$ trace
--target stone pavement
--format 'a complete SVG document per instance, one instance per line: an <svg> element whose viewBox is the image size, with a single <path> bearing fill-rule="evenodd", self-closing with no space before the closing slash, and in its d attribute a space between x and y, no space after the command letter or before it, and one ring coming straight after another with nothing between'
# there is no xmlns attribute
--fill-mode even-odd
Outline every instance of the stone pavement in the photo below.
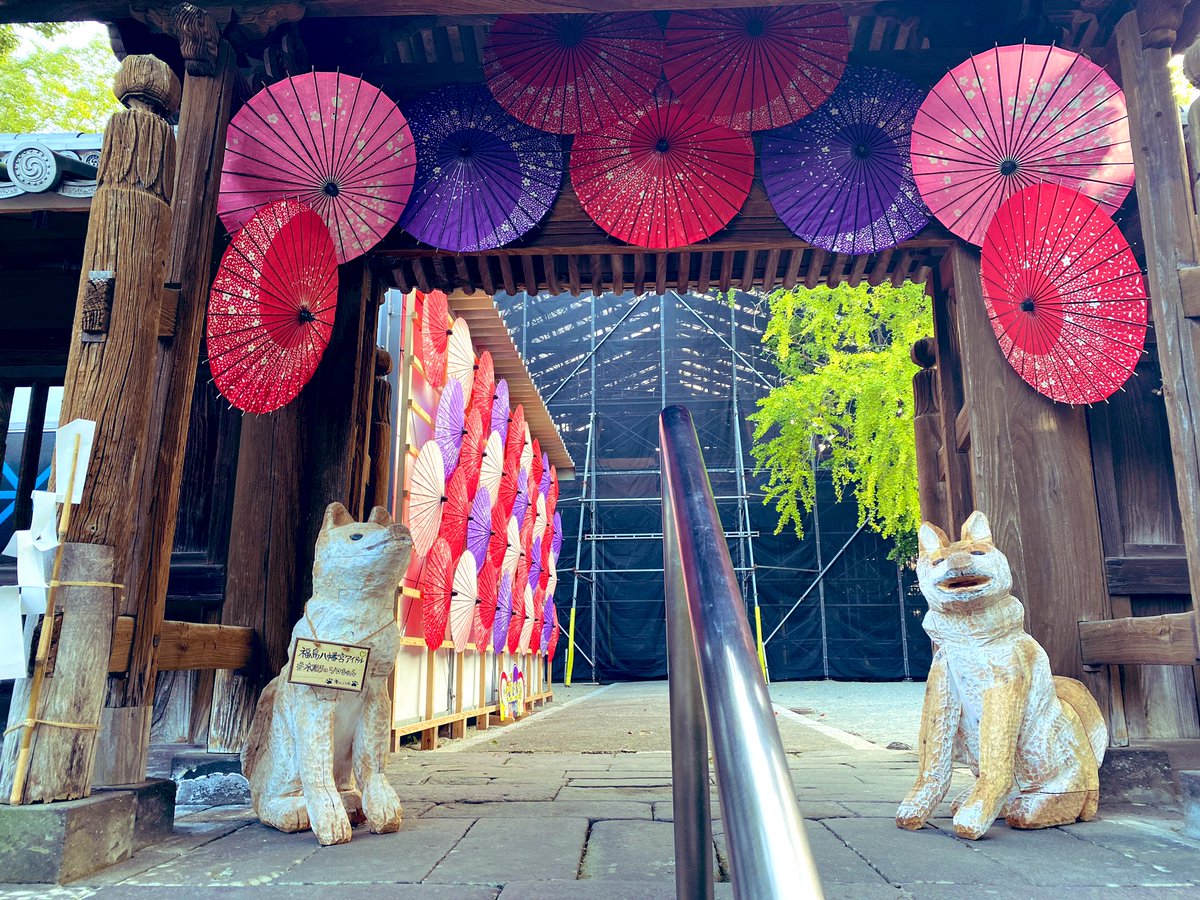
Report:
<svg viewBox="0 0 1200 900"><path fill-rule="evenodd" d="M395 755L388 770L405 804L405 823L396 835L372 835L358 828L350 844L320 849L311 834L282 835L253 821L245 807L212 807L178 817L175 837L108 871L62 888L0 889L2 897L193 898L241 897L251 886L260 900L395 898L402 900L655 900L673 896L672 815L665 684L642 684L560 692L558 704L511 726L480 732L433 752L407 751ZM958 841L944 816L919 833L897 830L891 816L915 775L915 754L879 748L826 727L818 732L784 711L779 720L812 851L829 898L1059 898L1200 897L1200 843L1181 837L1179 815L1143 807L1102 807L1099 820L1059 829L1021 833L999 823L978 843ZM725 880L729 867L714 790L714 871ZM718 884L717 897L732 897L730 884ZM969 775L959 772L955 789L970 783Z"/></svg>

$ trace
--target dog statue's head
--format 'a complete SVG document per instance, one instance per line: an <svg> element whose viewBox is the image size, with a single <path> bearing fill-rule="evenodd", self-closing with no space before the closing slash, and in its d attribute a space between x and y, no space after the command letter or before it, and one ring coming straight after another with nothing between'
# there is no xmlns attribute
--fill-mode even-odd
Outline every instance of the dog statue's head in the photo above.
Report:
<svg viewBox="0 0 1200 900"><path fill-rule="evenodd" d="M412 540L407 526L393 522L386 508L375 506L366 522L357 522L340 502L334 502L327 507L315 548L314 585L328 577L349 583L377 583L381 581L398 582L407 567L412 552Z"/></svg>
<svg viewBox="0 0 1200 900"><path fill-rule="evenodd" d="M979 606L974 601L993 599L999 601L1008 596L1012 586L1012 575L1007 559L993 544L989 523L983 513L975 510L963 525L960 541L952 543L941 529L929 523L922 524L918 535L920 551L916 567L919 583L931 609L952 614L957 606Z"/></svg>

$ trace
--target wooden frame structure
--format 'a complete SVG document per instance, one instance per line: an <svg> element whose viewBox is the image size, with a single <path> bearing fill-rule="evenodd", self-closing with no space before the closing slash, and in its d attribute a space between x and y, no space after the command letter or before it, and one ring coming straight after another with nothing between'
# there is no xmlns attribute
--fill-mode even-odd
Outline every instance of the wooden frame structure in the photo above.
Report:
<svg viewBox="0 0 1200 900"><path fill-rule="evenodd" d="M934 298L934 333L918 354L922 506L929 518L955 528L975 504L984 508L1013 565L1033 634L1046 646L1056 671L1083 678L1101 701L1116 744L1147 738L1200 738L1196 703L1200 593L1200 238L1193 192L1200 153L1190 163L1171 98L1167 59L1190 45L1200 27L1200 2L1104 2L1002 0L947 14L939 2L849 4L853 63L888 66L929 85L950 65L995 43L1027 38L1089 52L1121 82L1128 97L1137 175L1136 194L1120 223L1145 260L1152 296L1155 352L1144 362L1147 379L1100 410L1068 409L1031 393L999 358L978 297L978 256L935 225L891 252L848 258L810 247L781 228L758 182L741 213L710 242L659 254L619 245L588 221L568 186L542 225L517 246L461 256L433 252L395 230L368 260L345 266L330 359L297 403L273 416L223 421L193 383L199 363L199 311L207 289L217 180L230 110L260 85L311 67L357 69L402 102L440 82L481 80L480 54L490 16L507 12L574 12L645 7L634 0L309 0L305 2L129 0L0 0L0 21L99 19L111 21L122 53L155 53L183 77L174 195L157 229L171 283L159 286L158 256L142 254L148 238L92 218L93 241L109 241L146 290L118 292L153 304L137 333L136 359L146 364L146 427L160 447L137 476L145 502L136 510L111 580L128 587L111 638L99 632L89 645L118 674L86 701L104 727L98 738L100 780L135 780L143 773L152 699L188 679L187 733L219 750L237 750L259 686L281 663L297 597L303 597L320 508L336 498L357 514L380 497L380 449L390 441L382 373L392 364L375 349L375 321L384 288L441 288L463 299L505 291L697 290L923 280ZM50 277L14 263L55 256L57 244L81 254L82 230L60 199L43 205L28 196L0 212L0 275L8 286L46 286ZM41 384L65 367L76 338L43 347L12 330L0 333L0 348L13 350L0 367L0 418L6 424L15 370ZM220 515L213 503L208 552L180 559L177 525L205 492L228 498ZM431 700L395 733L416 728L430 744L443 720L461 731L470 717L486 727L492 714L485 681L481 706L438 709ZM75 410L100 384L75 364L67 407ZM94 778L89 758L54 795L80 795ZM662 10L750 5L750 0L662 0ZM197 444L223 448L224 472L205 469L192 455ZM115 138L112 150L144 163L142 149ZM132 435L119 437L115 455L141 445ZM53 283L74 290L76 273L67 271ZM181 605L179 585L204 583Z"/></svg>

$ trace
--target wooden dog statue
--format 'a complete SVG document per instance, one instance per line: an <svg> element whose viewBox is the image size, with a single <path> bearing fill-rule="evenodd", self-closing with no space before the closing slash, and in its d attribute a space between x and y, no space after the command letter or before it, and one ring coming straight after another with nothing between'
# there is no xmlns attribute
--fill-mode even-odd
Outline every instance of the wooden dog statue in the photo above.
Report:
<svg viewBox="0 0 1200 900"><path fill-rule="evenodd" d="M953 758L969 766L978 779L973 787L952 804L955 831L961 838L978 839L1001 813L1011 827L1042 828L1093 818L1098 806L1098 769L1107 745L1107 731L1098 706L1086 687L1076 680L1052 675L1045 650L1024 630L1024 608L1011 593L1012 577L1007 558L994 546L987 518L976 510L963 526L960 541L951 543L943 531L925 522L919 530L918 580L930 607L923 626L936 646L925 695L920 734L920 774L895 816L899 827L921 829L943 799L950 783Z"/></svg>
<svg viewBox="0 0 1200 900"><path fill-rule="evenodd" d="M367 522L356 523L341 503L328 506L316 545L312 596L293 632L287 665L261 694L242 755L242 770L249 783L254 811L263 823L289 833L311 827L322 846L351 840L351 824L366 821L373 833L396 832L401 822L401 803L383 772L389 745L391 713L388 685L401 642L394 611L395 592L410 560L412 542L407 527L393 523L386 509L375 507ZM307 643L310 655L313 642L369 649L366 672L358 692L291 681L299 640Z"/></svg>

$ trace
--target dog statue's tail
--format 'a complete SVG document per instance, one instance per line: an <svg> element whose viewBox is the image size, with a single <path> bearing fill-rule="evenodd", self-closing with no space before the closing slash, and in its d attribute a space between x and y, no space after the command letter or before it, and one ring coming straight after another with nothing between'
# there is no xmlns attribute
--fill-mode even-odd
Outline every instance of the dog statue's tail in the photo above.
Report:
<svg viewBox="0 0 1200 900"><path fill-rule="evenodd" d="M1100 710L1093 696L1086 686L1079 681L1065 676L1053 676L1055 692L1060 701L1070 707L1080 719L1094 754L1098 768L1103 761L1108 742L1108 732Z"/></svg>

